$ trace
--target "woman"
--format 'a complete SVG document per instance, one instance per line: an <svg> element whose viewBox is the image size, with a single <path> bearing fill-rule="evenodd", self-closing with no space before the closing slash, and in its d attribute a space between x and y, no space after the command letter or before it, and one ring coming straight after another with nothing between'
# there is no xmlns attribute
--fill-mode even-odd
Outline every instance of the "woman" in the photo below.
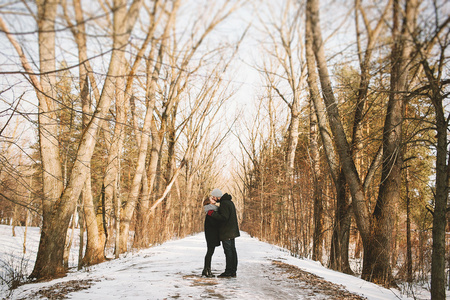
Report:
<svg viewBox="0 0 450 300"><path fill-rule="evenodd" d="M215 205L216 201L216 197L212 196L214 197L209 197L204 200L203 204L205 212L204 231L207 244L207 252L205 256L204 263L204 268L201 276L210 277L214 277L211 272L211 262L215 249L215 247L220 246L219 231L218 221L217 221L207 214L209 210L217 211L219 207Z"/></svg>

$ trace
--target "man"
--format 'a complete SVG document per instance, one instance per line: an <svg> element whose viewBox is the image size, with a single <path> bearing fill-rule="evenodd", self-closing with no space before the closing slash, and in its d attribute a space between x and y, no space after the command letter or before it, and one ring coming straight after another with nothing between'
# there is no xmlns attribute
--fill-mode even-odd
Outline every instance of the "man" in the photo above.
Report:
<svg viewBox="0 0 450 300"><path fill-rule="evenodd" d="M226 267L225 272L218 276L224 278L236 277L236 274L238 262L237 252L235 246L235 238L240 236L235 206L232 201L232 196L226 193L219 199L220 205L218 211L208 210L208 215L217 220L220 221L219 230L219 237L222 243L226 259ZM216 197L221 194L220 190L216 189L211 192L211 196Z"/></svg>

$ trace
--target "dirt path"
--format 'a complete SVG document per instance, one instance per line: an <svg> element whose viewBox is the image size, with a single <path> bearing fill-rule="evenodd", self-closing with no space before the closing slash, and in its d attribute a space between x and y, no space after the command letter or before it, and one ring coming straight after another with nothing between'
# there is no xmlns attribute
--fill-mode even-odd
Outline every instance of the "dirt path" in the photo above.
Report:
<svg viewBox="0 0 450 300"><path fill-rule="evenodd" d="M205 242L202 233L179 240L175 240L132 254L91 267L85 270L70 272L66 277L50 282L32 284L20 287L11 299L29 299L119 300L219 299L259 299L263 300L294 299L365 299L362 295L371 300L401 299L391 291L354 277L323 268L319 263L307 259L301 260L294 258L281 248L253 239L247 234L242 235L237 244L239 263L236 278L203 278L199 276L202 271L205 252ZM219 247L213 257L213 274L218 275L225 269L225 256Z"/></svg>
<svg viewBox="0 0 450 300"><path fill-rule="evenodd" d="M213 278L207 278L201 277L196 274L184 275L183 278L191 282L191 286L203 289L201 294L201 298L208 299L237 299L244 296L248 296L248 299L340 299L361 300L366 298L360 296L349 292L344 287L327 281L315 275L302 270L296 267L277 260L272 260L270 264L244 264L238 273L238 277L229 279ZM167 299L178 299L179 295L176 294Z"/></svg>
<svg viewBox="0 0 450 300"><path fill-rule="evenodd" d="M198 299L247 299L291 299L343 299L358 300L366 298L351 293L347 291L341 286L327 281L313 274L307 272L278 260L268 261L268 264L255 264L244 263L237 278L224 279L218 278L206 278L199 276L197 272L187 275L178 274L178 276L182 276L186 283L195 290L195 294L199 296ZM69 299L69 294L77 291L86 290L95 285L95 281L81 280L72 280L66 282L53 285L40 290L36 296L45 298L58 300ZM174 292L165 299L184 299L186 287L180 285L180 293ZM192 295L188 298L197 299L197 297Z"/></svg>

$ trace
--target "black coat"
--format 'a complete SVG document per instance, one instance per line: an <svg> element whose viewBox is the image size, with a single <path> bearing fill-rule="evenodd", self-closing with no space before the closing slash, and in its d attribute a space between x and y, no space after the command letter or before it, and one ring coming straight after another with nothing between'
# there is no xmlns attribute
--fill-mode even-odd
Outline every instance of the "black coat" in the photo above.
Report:
<svg viewBox="0 0 450 300"><path fill-rule="evenodd" d="M208 249L209 248L220 246L219 231L219 221L215 220L215 219L208 215L206 215L204 223L204 230Z"/></svg>
<svg viewBox="0 0 450 300"><path fill-rule="evenodd" d="M240 236L239 228L238 223L235 206L233 202L231 201L232 197L228 194L224 194L220 200L219 210L210 216L214 219L220 221L219 232L219 236L221 241L232 239Z"/></svg>

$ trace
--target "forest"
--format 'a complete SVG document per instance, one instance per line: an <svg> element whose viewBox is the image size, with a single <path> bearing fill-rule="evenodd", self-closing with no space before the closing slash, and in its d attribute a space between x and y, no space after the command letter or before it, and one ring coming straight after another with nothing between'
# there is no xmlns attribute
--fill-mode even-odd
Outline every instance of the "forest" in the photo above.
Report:
<svg viewBox="0 0 450 300"><path fill-rule="evenodd" d="M450 279L450 244L447 221L449 176L449 79L450 3L444 0L217 0L3 0L0 6L0 224L40 227L40 243L30 280L40 281L64 276L68 269L68 252L75 238L80 244L78 268L94 265L136 249L146 248L203 231L202 201L216 187L232 194L239 213L240 229L261 240L287 249L292 256L313 259L325 266L391 288L400 282L429 285L432 299L444 299ZM70 234L74 228L79 229L80 236Z"/></svg>

